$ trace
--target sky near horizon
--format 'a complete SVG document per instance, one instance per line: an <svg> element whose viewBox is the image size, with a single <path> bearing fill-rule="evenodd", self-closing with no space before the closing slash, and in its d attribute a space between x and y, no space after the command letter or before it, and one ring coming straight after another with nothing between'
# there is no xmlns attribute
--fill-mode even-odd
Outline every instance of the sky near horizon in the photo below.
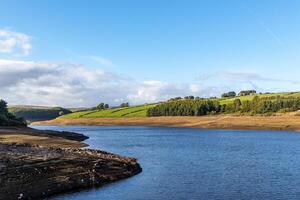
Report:
<svg viewBox="0 0 300 200"><path fill-rule="evenodd" d="M155 102L177 96L193 95L202 97L217 96L230 90L255 89L260 92L299 91L300 87L300 1L285 0L253 0L249 1L227 0L170 1L146 0L142 1L124 0L91 0L87 1L55 0L42 1L34 0L19 1L15 0L0 0L0 98L5 99L9 104L44 105L72 107L93 106L100 102L105 102L115 106L128 100L131 104L138 104Z"/></svg>

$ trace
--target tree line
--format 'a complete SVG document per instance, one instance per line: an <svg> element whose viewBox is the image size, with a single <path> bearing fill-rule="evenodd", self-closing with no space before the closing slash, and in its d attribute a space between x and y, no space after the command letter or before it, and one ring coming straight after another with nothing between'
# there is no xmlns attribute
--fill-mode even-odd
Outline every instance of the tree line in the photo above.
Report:
<svg viewBox="0 0 300 200"><path fill-rule="evenodd" d="M239 113L256 114L269 114L277 112L286 112L295 111L300 109L300 97L291 97L287 98L279 96L275 97L267 97L261 98L256 96L251 100L242 101L237 98L233 102L225 104L220 104L219 100L209 99L194 99L175 101L169 101L161 103L154 107L147 110L147 116L199 116L213 114Z"/></svg>
<svg viewBox="0 0 300 200"><path fill-rule="evenodd" d="M210 100L194 100L188 99L190 100L170 101L159 104L156 106L147 110L147 116L198 116L216 113L220 112L220 106L218 101Z"/></svg>
<svg viewBox="0 0 300 200"><path fill-rule="evenodd" d="M99 110L109 109L110 108L109 104L105 103L99 103L97 106L92 108L92 110L96 110L94 109ZM122 108L123 107L130 107L130 106L129 102L126 102L122 103L118 106Z"/></svg>
<svg viewBox="0 0 300 200"><path fill-rule="evenodd" d="M225 112L229 113L236 112L254 114L269 114L279 112L289 112L296 111L300 109L300 98L298 97L283 97L279 96L275 97L266 97L260 98L256 95L252 100L240 101L240 99L235 99L233 103L231 104L226 105Z"/></svg>
<svg viewBox="0 0 300 200"><path fill-rule="evenodd" d="M257 93L256 90L243 90L238 93L238 96L242 96L255 95ZM220 96L223 98L229 98L236 97L237 95L234 91L232 91L224 93Z"/></svg>

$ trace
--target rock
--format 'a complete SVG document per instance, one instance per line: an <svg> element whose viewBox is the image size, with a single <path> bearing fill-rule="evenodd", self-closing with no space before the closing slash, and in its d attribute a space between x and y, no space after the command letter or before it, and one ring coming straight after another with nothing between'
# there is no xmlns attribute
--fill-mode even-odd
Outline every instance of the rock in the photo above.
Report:
<svg viewBox="0 0 300 200"><path fill-rule="evenodd" d="M102 151L87 149L70 149L50 148L26 145L0 144L0 199L6 200L23 199L41 199L52 195L70 191L76 191L84 188L97 187L110 182L126 178L140 173L142 170L136 159L113 154Z"/></svg>

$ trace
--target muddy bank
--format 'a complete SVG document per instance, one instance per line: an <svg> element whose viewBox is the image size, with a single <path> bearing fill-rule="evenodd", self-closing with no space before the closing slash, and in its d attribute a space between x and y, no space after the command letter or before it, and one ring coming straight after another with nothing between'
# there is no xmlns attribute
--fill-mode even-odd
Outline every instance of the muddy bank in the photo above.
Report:
<svg viewBox="0 0 300 200"><path fill-rule="evenodd" d="M68 132L46 131L42 131L29 128L1 127L0 130L0 199L6 200L23 199L40 199L65 192L76 191L85 188L95 187L132 176L141 172L142 170L136 159L121 156L97 150L85 149L79 148L88 146L80 141L88 138L81 134Z"/></svg>
<svg viewBox="0 0 300 200"><path fill-rule="evenodd" d="M45 147L49 147L72 148L77 148L86 147L87 145L81 142L89 138L83 134L68 132L63 132L47 130L46 131L42 130L38 130L27 127L0 127L0 143L6 143L10 144L14 143L19 144L24 144L37 145Z"/></svg>
<svg viewBox="0 0 300 200"><path fill-rule="evenodd" d="M34 147L26 145L20 145L0 144L0 199L6 200L21 199L39 199L64 192L86 188L100 186L104 184L129 177L141 172L141 168L135 159L120 156L101 151L94 150L72 149L45 148L39 147Z"/></svg>
<svg viewBox="0 0 300 200"><path fill-rule="evenodd" d="M54 120L39 122L33 124L35 125L89 125L110 126L114 125L143 126L156 126L179 127L199 128L226 129L242 129L265 130L279 130L300 131L300 116L297 116L293 113L286 114L277 116L243 116L221 115L212 116L190 117L144 117L110 118L86 118L70 119L58 118Z"/></svg>

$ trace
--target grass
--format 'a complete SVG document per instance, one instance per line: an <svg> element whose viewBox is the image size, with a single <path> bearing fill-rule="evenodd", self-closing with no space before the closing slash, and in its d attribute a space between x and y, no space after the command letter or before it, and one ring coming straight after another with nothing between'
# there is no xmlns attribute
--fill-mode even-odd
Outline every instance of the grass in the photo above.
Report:
<svg viewBox="0 0 300 200"><path fill-rule="evenodd" d="M76 118L92 118L111 117L145 117L146 115L147 109L155 106L157 104L144 104L146 105L133 106L131 107L117 108L102 110L98 110L82 111L76 112L69 114L61 116L61 118L71 119Z"/></svg>
<svg viewBox="0 0 300 200"><path fill-rule="evenodd" d="M220 104L227 104L234 103L232 102L236 99L240 99L241 101L252 100L255 96L264 97L283 96L281 97L300 97L300 92L283 92L279 93L274 93L262 94L252 95L244 96L240 96L232 98L220 98Z"/></svg>

